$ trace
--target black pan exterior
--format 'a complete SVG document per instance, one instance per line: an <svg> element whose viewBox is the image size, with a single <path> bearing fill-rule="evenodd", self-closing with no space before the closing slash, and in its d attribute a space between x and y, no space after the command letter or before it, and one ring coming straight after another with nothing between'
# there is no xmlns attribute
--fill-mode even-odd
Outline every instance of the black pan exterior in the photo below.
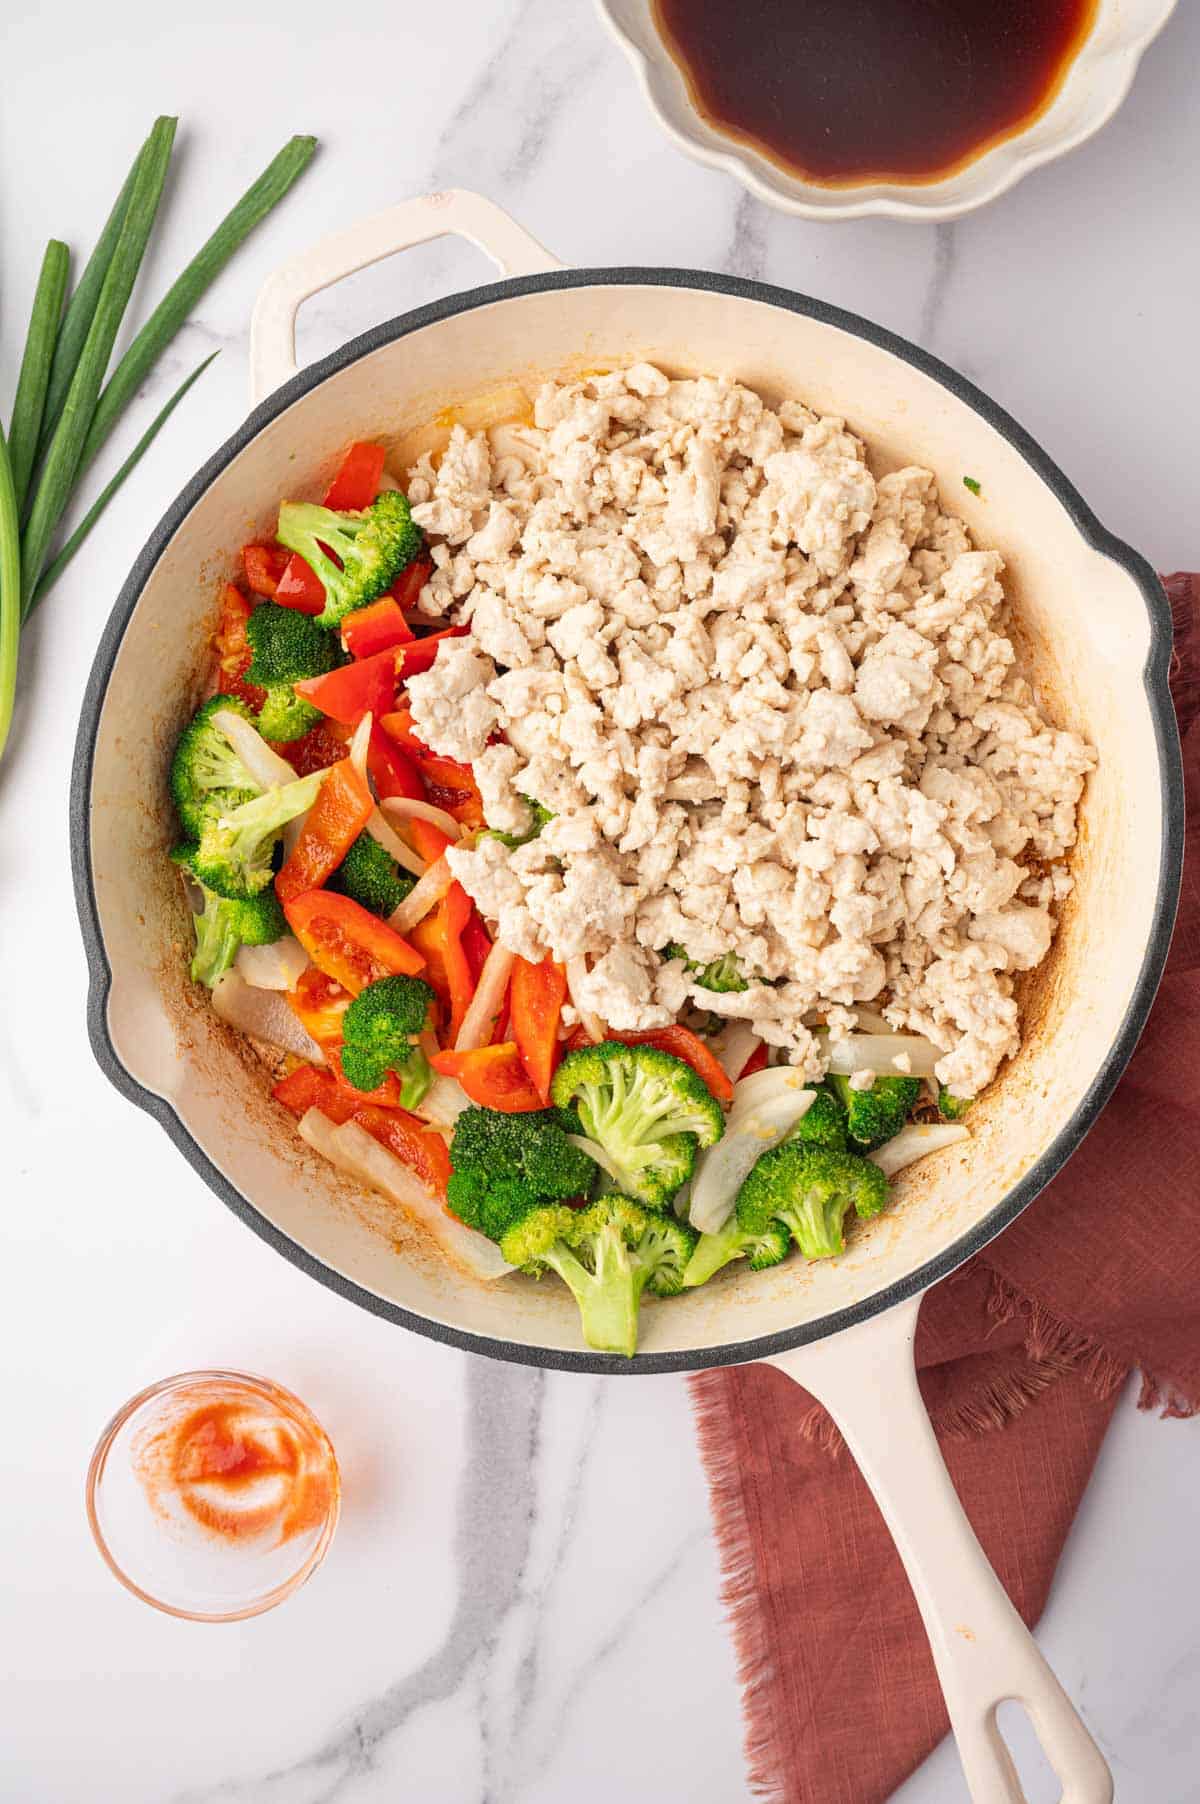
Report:
<svg viewBox="0 0 1200 1804"><path fill-rule="evenodd" d="M635 267L560 271L507 280L445 298L380 325L298 374L261 404L188 484L156 528L130 572L105 628L87 687L75 747L70 805L70 836L76 903L89 966L88 1027L93 1051L101 1068L120 1093L153 1116L209 1187L268 1244L333 1291L386 1319L457 1348L538 1367L594 1374L679 1372L757 1360L818 1340L859 1323L946 1277L1005 1228L1055 1176L1083 1139L1114 1090L1144 1026L1165 964L1178 901L1184 842L1184 791L1178 732L1168 686L1172 633L1169 605L1159 580L1146 560L1103 528L1058 466L1006 412L962 375L914 345L868 320L820 301L758 282L708 272ZM325 380L363 356L442 319L528 294L593 286L654 286L719 293L807 316L865 340L914 366L965 403L1016 449L1058 499L1087 543L1126 569L1142 594L1151 628L1150 651L1143 677L1158 749L1163 828L1155 922L1122 1026L1069 1122L994 1210L925 1265L849 1308L776 1334L692 1350L639 1354L632 1360L589 1352L558 1351L524 1343L468 1334L398 1307L349 1281L282 1234L212 1163L169 1104L140 1085L121 1062L108 1035L107 1006L111 975L100 929L90 850L92 766L101 711L119 646L151 572L186 516L239 452L271 421Z"/></svg>

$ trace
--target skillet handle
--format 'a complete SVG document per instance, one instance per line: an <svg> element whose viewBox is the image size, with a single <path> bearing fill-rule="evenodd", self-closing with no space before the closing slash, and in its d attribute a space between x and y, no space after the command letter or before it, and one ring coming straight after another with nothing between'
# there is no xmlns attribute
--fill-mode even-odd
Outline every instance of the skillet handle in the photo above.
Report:
<svg viewBox="0 0 1200 1804"><path fill-rule="evenodd" d="M1023 1703L1062 1787L1061 1804L1111 1804L1113 1787L1110 1769L989 1565L959 1502L919 1392L913 1353L919 1296L853 1328L770 1360L823 1403L839 1426L896 1543L927 1632L973 1804L1025 1804L1025 1794L996 1722L996 1707L1010 1697Z"/></svg>
<svg viewBox="0 0 1200 1804"><path fill-rule="evenodd" d="M465 238L483 250L504 275L524 275L559 269L563 266L494 202L470 191L453 189L408 200L330 235L288 261L270 276L259 293L252 318L250 337L250 398L255 405L296 374L295 323L299 308L306 299L367 266L420 243L449 235Z"/></svg>

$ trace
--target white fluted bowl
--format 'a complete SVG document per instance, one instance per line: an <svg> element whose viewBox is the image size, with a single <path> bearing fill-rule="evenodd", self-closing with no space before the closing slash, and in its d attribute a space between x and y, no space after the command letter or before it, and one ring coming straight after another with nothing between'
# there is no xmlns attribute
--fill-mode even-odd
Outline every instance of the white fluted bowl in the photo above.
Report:
<svg viewBox="0 0 1200 1804"><path fill-rule="evenodd" d="M852 186L827 186L802 179L708 122L692 102L684 75L654 25L651 0L597 0L598 11L630 58L652 110L668 134L693 158L731 173L758 198L785 211L817 219L841 219L877 215L934 222L954 218L999 197L1029 171L1073 149L1095 133L1111 118L1128 92L1141 56L1173 12L1177 0L1101 0L1093 29L1071 65L1052 104L1029 125L943 180L928 183L870 182Z"/></svg>

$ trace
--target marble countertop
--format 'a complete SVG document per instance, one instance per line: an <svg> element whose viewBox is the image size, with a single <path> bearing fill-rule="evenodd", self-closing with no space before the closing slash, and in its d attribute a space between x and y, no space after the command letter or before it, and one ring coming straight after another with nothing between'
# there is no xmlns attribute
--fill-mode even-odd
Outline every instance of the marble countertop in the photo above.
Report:
<svg viewBox="0 0 1200 1804"><path fill-rule="evenodd" d="M364 1804L406 1796L428 1804L587 1804L746 1799L733 1659L717 1600L716 1561L683 1383L595 1381L474 1361L357 1312L277 1258L214 1199L150 1120L117 1098L92 1063L83 1025L85 975L68 876L66 794L76 715L94 646L123 575L161 511L245 412L248 309L275 263L337 224L411 194L455 184L487 191L567 262L683 264L759 276L855 308L930 347L999 398L1061 462L1106 524L1167 570L1198 559L1196 334L1199 11L1183 6L1146 59L1127 105L1100 137L975 216L934 229L877 221L825 226L774 213L679 153L653 126L626 64L583 0L459 0L339 22L313 0L163 9L138 0L61 13L16 0L5 10L6 94L0 117L6 276L0 325L3 393L11 393L32 274L49 231L85 248L155 111L183 116L171 202L142 294L154 295L291 130L318 132L324 148L300 190L225 273L153 378L123 446L204 349L222 349L25 639L15 747L0 779L0 1110L8 1151L0 1224L5 1326L0 1667L0 1798L15 1804ZM193 1365L260 1369L299 1391L328 1425L344 1463L345 1516L324 1570L281 1611L215 1629L169 1620L135 1603L95 1556L81 1507L85 1461L107 1414L146 1381ZM1113 1763L1121 1804L1181 1804L1195 1794L1200 1548L1177 1531L1183 1487L1194 1489L1197 1427L1141 1417L1124 1400L1064 1558L1040 1639ZM443 243L355 278L305 311L300 350L308 358L416 302L487 278L476 252ZM906 1804L947 1804L964 1796L955 1756L945 1747L900 1793ZM1033 1804L1057 1794L1030 1764Z"/></svg>

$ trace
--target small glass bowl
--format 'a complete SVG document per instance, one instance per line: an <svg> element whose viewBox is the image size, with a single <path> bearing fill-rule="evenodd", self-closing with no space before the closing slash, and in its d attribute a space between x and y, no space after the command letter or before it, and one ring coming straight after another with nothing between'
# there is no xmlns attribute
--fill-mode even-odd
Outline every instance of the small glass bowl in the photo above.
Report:
<svg viewBox="0 0 1200 1804"><path fill-rule="evenodd" d="M229 1622L264 1613L294 1593L319 1567L335 1533L340 1507L340 1480L333 1448L321 1425L298 1398L272 1381L236 1371L195 1371L168 1378L141 1391L119 1410L99 1437L86 1477L86 1508L94 1539L111 1572L139 1599L168 1614L197 1621ZM235 1451L249 1446L259 1465L247 1474L219 1470L230 1423Z"/></svg>

